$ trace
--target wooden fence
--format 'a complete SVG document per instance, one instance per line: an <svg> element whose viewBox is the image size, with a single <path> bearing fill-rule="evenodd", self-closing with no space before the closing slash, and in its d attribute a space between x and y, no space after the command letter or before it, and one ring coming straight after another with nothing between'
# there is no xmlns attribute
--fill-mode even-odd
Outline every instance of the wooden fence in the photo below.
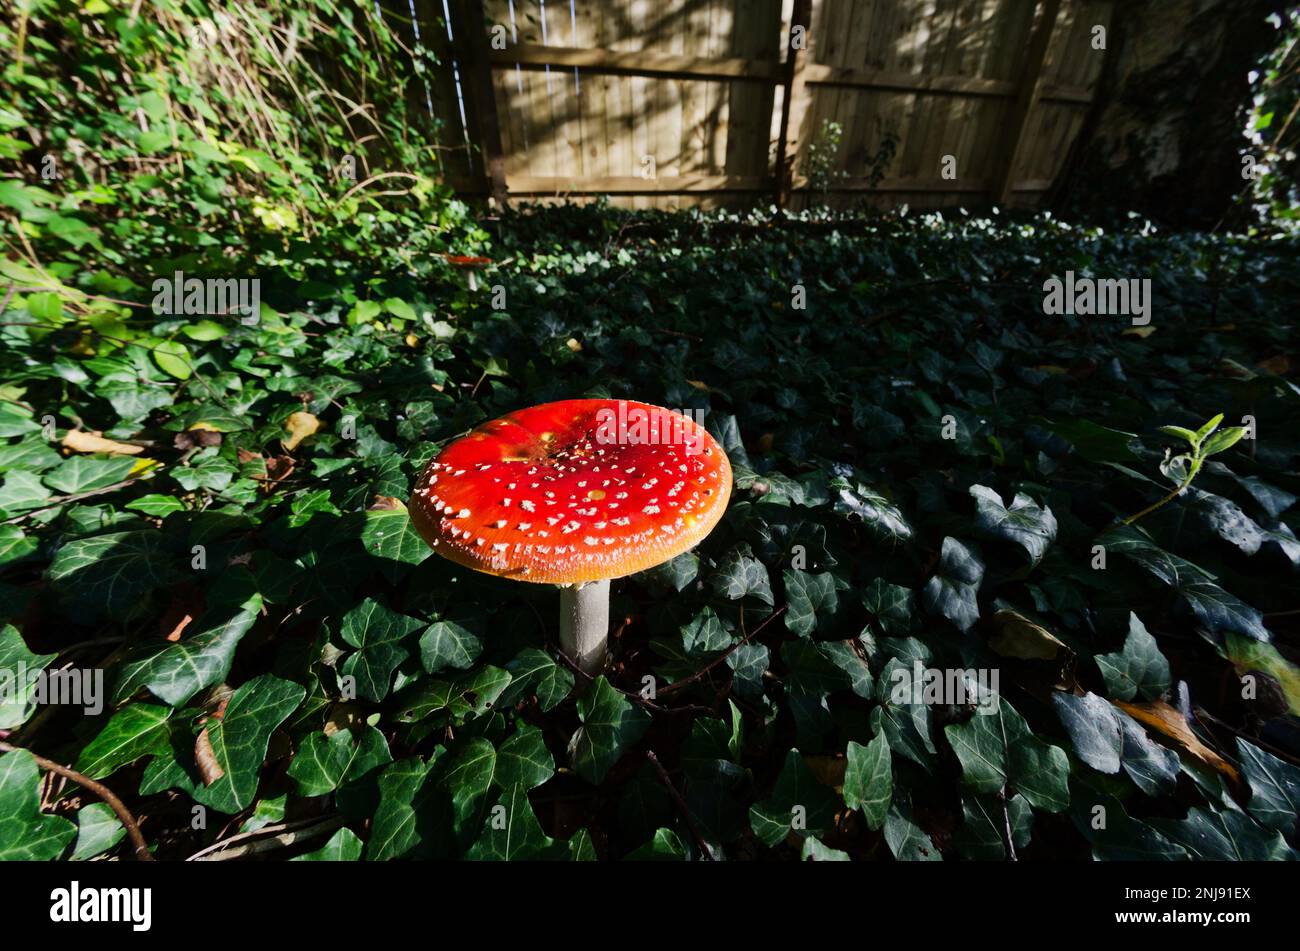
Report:
<svg viewBox="0 0 1300 951"><path fill-rule="evenodd" d="M414 88L412 108L429 109L441 120L438 144L448 180L463 192L507 199L588 201L599 194L632 207L715 206L777 202L797 208L809 203L935 206L990 203L1032 205L1050 188L1080 130L1106 55L1103 38L1114 0L390 0L384 9L414 49L417 41L434 59ZM840 127L838 147L832 149L831 123Z"/></svg>

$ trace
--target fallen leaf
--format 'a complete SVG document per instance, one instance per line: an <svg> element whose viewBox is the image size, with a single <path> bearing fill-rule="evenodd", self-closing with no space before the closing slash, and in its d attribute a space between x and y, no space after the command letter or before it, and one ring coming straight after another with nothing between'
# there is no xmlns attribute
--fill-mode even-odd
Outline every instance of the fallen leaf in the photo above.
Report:
<svg viewBox="0 0 1300 951"><path fill-rule="evenodd" d="M1256 365L1264 371L1277 376L1284 376L1290 371L1290 363L1288 358L1285 354L1280 354L1260 361Z"/></svg>
<svg viewBox="0 0 1300 951"><path fill-rule="evenodd" d="M1235 782L1240 781L1237 769L1208 747L1195 735L1190 726L1178 710L1162 701L1139 704L1120 701L1111 702L1121 710L1172 740L1182 749L1206 765L1221 772Z"/></svg>
<svg viewBox="0 0 1300 951"><path fill-rule="evenodd" d="M1155 332L1157 328L1151 324L1146 326L1140 326L1130 327L1122 330L1120 335L1137 337L1143 339L1148 337Z"/></svg>
<svg viewBox="0 0 1300 951"><path fill-rule="evenodd" d="M75 452L88 453L107 453L113 455L138 455L144 451L142 447L119 442L105 438L98 432L93 431L89 432L69 430L62 440L63 446Z"/></svg>
<svg viewBox="0 0 1300 951"><path fill-rule="evenodd" d="M569 338L566 342L566 346L573 352L580 352L584 349L582 343L575 338Z"/></svg>
<svg viewBox="0 0 1300 951"><path fill-rule="evenodd" d="M1061 652L1068 652L1069 648L1045 628L1013 610L1001 610L994 615L993 622L996 633L989 639L989 646L997 653L1003 656L1024 659L1054 660Z"/></svg>
<svg viewBox="0 0 1300 951"><path fill-rule="evenodd" d="M225 775L224 770L218 762L207 731L206 725L200 732L195 742L195 760L198 771L205 785L210 786ZM219 719L223 717L229 698L228 694L222 700L211 716Z"/></svg>
<svg viewBox="0 0 1300 951"><path fill-rule="evenodd" d="M368 510L374 511L379 510L394 510L401 509L405 507L401 501L394 497L382 495L376 495L373 503L369 506Z"/></svg>
<svg viewBox="0 0 1300 951"><path fill-rule="evenodd" d="M320 422L316 416L303 410L291 414L287 419L284 426L290 435L282 440L282 444L286 450L293 450L306 438L316 433L320 428Z"/></svg>
<svg viewBox="0 0 1300 951"><path fill-rule="evenodd" d="M814 754L805 757L805 762L809 770L817 780L821 784L835 789L837 793L842 791L847 767L847 758L842 754Z"/></svg>

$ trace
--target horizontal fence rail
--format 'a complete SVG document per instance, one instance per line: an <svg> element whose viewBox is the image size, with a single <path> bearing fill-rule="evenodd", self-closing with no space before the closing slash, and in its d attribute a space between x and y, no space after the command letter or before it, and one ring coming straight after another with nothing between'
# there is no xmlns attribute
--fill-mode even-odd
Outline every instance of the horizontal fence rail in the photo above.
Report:
<svg viewBox="0 0 1300 951"><path fill-rule="evenodd" d="M1033 205L1050 189L1093 101L1114 0L601 0L450 0L444 15L442 0L400 0L385 9L408 33L421 27L420 43L438 65L424 72L428 106L440 121L438 148L447 155L445 178L463 194L491 195L502 205L511 198L585 200L608 194L615 203L647 207L756 203L765 199L791 207L811 202L940 205L977 201Z"/></svg>

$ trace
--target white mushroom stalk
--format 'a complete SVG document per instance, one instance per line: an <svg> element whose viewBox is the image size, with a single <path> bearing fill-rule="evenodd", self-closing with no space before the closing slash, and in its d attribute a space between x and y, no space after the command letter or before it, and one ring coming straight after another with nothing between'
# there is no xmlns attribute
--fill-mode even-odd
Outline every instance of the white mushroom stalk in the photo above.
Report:
<svg viewBox="0 0 1300 951"><path fill-rule="evenodd" d="M610 580L603 580L561 587L560 623L560 645L565 654L586 674L593 675L603 669L608 655Z"/></svg>

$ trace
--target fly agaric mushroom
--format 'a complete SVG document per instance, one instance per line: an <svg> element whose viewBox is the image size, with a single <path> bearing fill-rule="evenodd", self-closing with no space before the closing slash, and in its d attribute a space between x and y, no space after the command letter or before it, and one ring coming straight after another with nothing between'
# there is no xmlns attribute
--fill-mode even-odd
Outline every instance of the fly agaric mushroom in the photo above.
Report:
<svg viewBox="0 0 1300 951"><path fill-rule="evenodd" d="M467 275L467 283L469 291L476 291L478 286L477 281L477 271L493 263L491 258L479 256L468 256L445 254L445 258L453 267L465 271Z"/></svg>
<svg viewBox="0 0 1300 951"><path fill-rule="evenodd" d="M537 405L486 423L448 445L429 463L415 486L409 509L414 527L436 552L458 564L502 577L561 586L561 648L588 674L602 667L608 648L609 580L654 567L694 547L713 529L725 510L731 489L731 466L723 450L702 426L685 415L644 403L603 399L578 399Z"/></svg>

